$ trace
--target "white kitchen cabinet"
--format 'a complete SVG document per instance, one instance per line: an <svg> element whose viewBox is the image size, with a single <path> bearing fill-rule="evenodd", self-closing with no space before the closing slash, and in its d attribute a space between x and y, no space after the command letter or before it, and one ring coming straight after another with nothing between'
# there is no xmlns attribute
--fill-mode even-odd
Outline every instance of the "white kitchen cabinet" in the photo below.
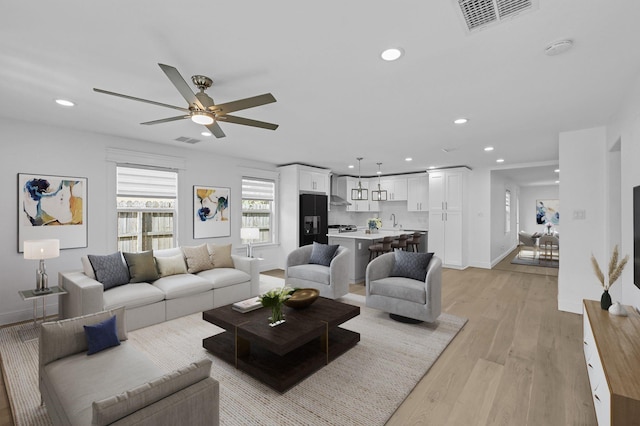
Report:
<svg viewBox="0 0 640 426"><path fill-rule="evenodd" d="M387 191L387 201L403 201L407 200L408 193L407 182L407 176L394 176L390 177L381 178L380 181L381 189ZM373 178L372 177L372 181L375 180L375 184L371 186L377 190L377 179Z"/></svg>
<svg viewBox="0 0 640 426"><path fill-rule="evenodd" d="M314 171L300 167L299 170L299 190L302 192L313 192L327 194L328 196L329 184L329 171Z"/></svg>
<svg viewBox="0 0 640 426"><path fill-rule="evenodd" d="M426 175L411 176L407 180L407 211L428 211L429 207L429 177Z"/></svg>
<svg viewBox="0 0 640 426"><path fill-rule="evenodd" d="M429 208L429 225L428 242L429 250L442 258L444 266L455 268L466 268L467 245L466 218L466 183L468 168L455 168L446 170L430 171L429 176L428 202Z"/></svg>

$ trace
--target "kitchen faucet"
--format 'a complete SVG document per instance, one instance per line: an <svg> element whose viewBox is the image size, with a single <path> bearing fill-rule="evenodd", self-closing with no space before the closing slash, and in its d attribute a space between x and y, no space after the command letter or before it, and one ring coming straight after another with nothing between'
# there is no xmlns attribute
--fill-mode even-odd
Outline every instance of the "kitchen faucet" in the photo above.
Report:
<svg viewBox="0 0 640 426"><path fill-rule="evenodd" d="M393 221L393 227L395 228L397 225L396 218L394 213L392 213L390 219L394 220Z"/></svg>

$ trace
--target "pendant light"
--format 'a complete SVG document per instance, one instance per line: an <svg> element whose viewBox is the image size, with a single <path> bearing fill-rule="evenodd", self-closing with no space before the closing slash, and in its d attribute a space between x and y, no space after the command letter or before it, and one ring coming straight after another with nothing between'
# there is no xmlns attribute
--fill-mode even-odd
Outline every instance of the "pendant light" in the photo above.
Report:
<svg viewBox="0 0 640 426"><path fill-rule="evenodd" d="M363 157L358 157L358 183L357 188L353 188L351 191L351 199L356 201L363 200L368 200L368 191L366 188L362 188L361 181L360 167L360 163Z"/></svg>
<svg viewBox="0 0 640 426"><path fill-rule="evenodd" d="M380 167L382 163L378 162L377 164L379 169L377 173L379 178L377 186L377 190L372 191L372 201L387 201L387 190L381 190L381 185L380 181L381 177L381 171Z"/></svg>

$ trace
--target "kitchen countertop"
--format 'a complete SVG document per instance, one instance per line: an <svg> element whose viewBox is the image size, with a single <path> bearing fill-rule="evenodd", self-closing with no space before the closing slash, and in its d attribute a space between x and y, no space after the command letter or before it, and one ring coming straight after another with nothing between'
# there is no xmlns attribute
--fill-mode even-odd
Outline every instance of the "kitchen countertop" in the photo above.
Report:
<svg viewBox="0 0 640 426"><path fill-rule="evenodd" d="M404 230L388 231L381 230L376 233L371 234L367 233L363 230L361 231L359 230L354 232L331 233L327 234L329 237L336 238L354 239L373 240L381 239L388 236L396 237L404 233L409 232Z"/></svg>

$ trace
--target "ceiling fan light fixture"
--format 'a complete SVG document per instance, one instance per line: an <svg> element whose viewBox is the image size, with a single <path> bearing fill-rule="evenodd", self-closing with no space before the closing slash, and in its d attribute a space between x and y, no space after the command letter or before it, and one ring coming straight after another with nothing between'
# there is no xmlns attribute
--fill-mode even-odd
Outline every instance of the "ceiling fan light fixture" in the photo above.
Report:
<svg viewBox="0 0 640 426"><path fill-rule="evenodd" d="M191 116L191 120L197 124L206 125L204 126L209 125L213 123L214 121L213 117L201 111L195 111Z"/></svg>

